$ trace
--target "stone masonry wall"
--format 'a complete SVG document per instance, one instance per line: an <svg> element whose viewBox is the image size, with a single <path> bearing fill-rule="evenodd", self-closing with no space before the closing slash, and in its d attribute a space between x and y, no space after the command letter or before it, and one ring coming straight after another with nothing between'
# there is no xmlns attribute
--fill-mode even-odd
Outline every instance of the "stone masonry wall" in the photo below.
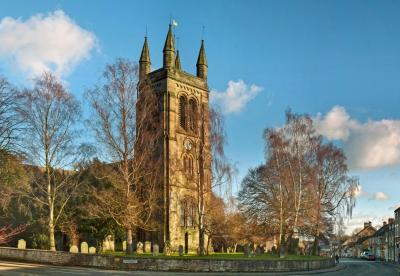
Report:
<svg viewBox="0 0 400 276"><path fill-rule="evenodd" d="M56 265L79 266L93 267L110 269L131 270L173 271L224 272L237 272L241 271L246 272L272 272L305 271L329 268L335 265L333 259L311 260L247 260L219 260L193 259L149 258L134 258L116 257L107 255L85 254L43 250L23 249L0 247L0 259L12 260L25 262L44 263Z"/></svg>

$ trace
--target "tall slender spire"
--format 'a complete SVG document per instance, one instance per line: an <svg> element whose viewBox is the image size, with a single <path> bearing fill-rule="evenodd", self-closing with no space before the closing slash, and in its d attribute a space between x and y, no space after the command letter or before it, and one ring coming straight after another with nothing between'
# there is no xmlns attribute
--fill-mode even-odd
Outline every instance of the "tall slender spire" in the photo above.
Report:
<svg viewBox="0 0 400 276"><path fill-rule="evenodd" d="M201 41L201 45L197 61L196 65L197 69L197 76L204 79L207 79L207 74L208 68L206 56L204 46L204 40L202 39Z"/></svg>
<svg viewBox="0 0 400 276"><path fill-rule="evenodd" d="M149 73L150 73L151 67L151 62L148 45L147 38L147 36L146 35L139 62L139 78L142 79Z"/></svg>
<svg viewBox="0 0 400 276"><path fill-rule="evenodd" d="M177 52L175 60L175 67L177 70L181 70L181 65L179 51L178 49Z"/></svg>
<svg viewBox="0 0 400 276"><path fill-rule="evenodd" d="M172 26L173 25L169 24L169 28L167 36L163 50L163 67L166 68L170 68L174 66L175 60L175 53L174 40L172 32Z"/></svg>

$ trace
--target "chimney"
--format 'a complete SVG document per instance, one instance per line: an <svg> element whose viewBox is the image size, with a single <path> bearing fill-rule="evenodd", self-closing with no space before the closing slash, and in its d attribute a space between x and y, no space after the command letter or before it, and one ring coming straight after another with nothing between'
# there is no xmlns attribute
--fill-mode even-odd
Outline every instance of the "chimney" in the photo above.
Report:
<svg viewBox="0 0 400 276"><path fill-rule="evenodd" d="M388 222L389 224L393 224L394 222L394 218L389 218Z"/></svg>
<svg viewBox="0 0 400 276"><path fill-rule="evenodd" d="M370 227L371 226L371 222L370 221L368 222L364 222L364 228Z"/></svg>
<svg viewBox="0 0 400 276"><path fill-rule="evenodd" d="M387 222L385 221L383 221L383 226L386 226L387 224Z"/></svg>

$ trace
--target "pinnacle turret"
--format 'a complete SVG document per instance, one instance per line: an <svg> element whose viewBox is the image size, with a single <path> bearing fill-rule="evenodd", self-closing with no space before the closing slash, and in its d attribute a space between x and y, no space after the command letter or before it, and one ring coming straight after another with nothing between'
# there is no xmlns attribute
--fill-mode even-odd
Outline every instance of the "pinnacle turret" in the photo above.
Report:
<svg viewBox="0 0 400 276"><path fill-rule="evenodd" d="M139 62L139 78L142 79L149 73L150 73L151 67L151 62L148 45L147 38L146 36L144 42Z"/></svg>
<svg viewBox="0 0 400 276"><path fill-rule="evenodd" d="M177 70L181 70L181 65L179 51L178 49L177 52L175 60L175 67Z"/></svg>
<svg viewBox="0 0 400 276"><path fill-rule="evenodd" d="M207 74L208 68L205 51L204 46L204 40L201 40L201 45L197 61L196 65L197 69L197 76L204 79L207 79Z"/></svg>
<svg viewBox="0 0 400 276"><path fill-rule="evenodd" d="M163 50L163 67L166 68L170 68L174 66L175 60L175 53L174 40L172 30L172 26L170 23L167 36Z"/></svg>

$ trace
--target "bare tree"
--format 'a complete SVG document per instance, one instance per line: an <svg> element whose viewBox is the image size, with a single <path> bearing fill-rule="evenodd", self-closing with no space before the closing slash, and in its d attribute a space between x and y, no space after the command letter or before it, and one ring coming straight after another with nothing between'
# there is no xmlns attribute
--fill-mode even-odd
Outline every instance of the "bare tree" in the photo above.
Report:
<svg viewBox="0 0 400 276"><path fill-rule="evenodd" d="M11 225L7 225L7 226L0 227L0 245L3 245L8 243L16 236L21 233L25 231L26 227L25 225L21 225L15 228L14 229Z"/></svg>
<svg viewBox="0 0 400 276"><path fill-rule="evenodd" d="M17 131L19 127L19 121L16 112L16 92L9 82L4 78L0 77L0 149L5 150L15 150L17 139Z"/></svg>
<svg viewBox="0 0 400 276"><path fill-rule="evenodd" d="M111 167L107 174L102 173L98 177L108 177L113 189L99 191L95 194L98 202L92 206L92 215L112 218L115 222L126 230L127 236L127 253L133 252L132 241L133 228L137 227L148 230L152 228L151 221L157 207L157 195L158 171L153 168L162 167L157 165L159 161L155 153L158 149L157 142L161 134L156 124L159 117L158 97L153 93L145 81L141 83L140 92L137 91L138 81L138 67L127 60L119 59L114 64L106 65L101 81L95 88L88 90L86 94L92 108L92 113L89 124L94 131L97 140L102 148L105 161L109 162Z"/></svg>
<svg viewBox="0 0 400 276"><path fill-rule="evenodd" d="M55 228L69 200L76 189L78 183L74 181L72 169L76 155L74 141L76 137L74 126L80 115L79 105L75 99L51 73L44 73L41 77L37 78L32 89L26 89L19 94L20 105L18 110L23 126L24 151L28 162L35 167L30 168L32 184L23 191L24 196L31 198L38 206L43 206L48 220L48 226L50 250L56 250L55 241Z"/></svg>
<svg viewBox="0 0 400 276"><path fill-rule="evenodd" d="M227 141L224 126L224 119L220 111L216 108L210 107L203 105L196 118L199 118L200 132L199 146L196 152L196 156L198 167L198 175L196 183L197 193L197 212L199 235L199 254L204 256L205 250L205 240L206 226L205 221L208 216L212 217L211 209L206 207L212 203L213 193L218 191L226 196L231 190L232 179L236 171L234 166L228 160L225 155L224 147ZM206 181L207 173L210 173L211 182ZM206 212L210 210L210 215ZM211 228L207 231L211 232Z"/></svg>
<svg viewBox="0 0 400 276"><path fill-rule="evenodd" d="M18 196L18 192L19 188L24 187L28 184L28 179L27 174L22 164L22 158L18 155L10 153L4 150L0 150L0 187L3 196L0 199L0 208L5 212L9 211L11 201L20 199ZM24 205L20 203L20 211L24 210Z"/></svg>
<svg viewBox="0 0 400 276"><path fill-rule="evenodd" d="M355 192L358 185L358 178L348 176L348 170L345 162L346 158L342 150L330 143L323 145L320 138L313 143L312 150L315 157L313 166L314 180L312 184L314 192L314 200L311 201L315 212L310 212L310 217L312 228L312 233L314 237L313 254L318 254L318 240L320 233L329 228L329 218L336 218L341 220L343 216L351 216L355 203Z"/></svg>
<svg viewBox="0 0 400 276"><path fill-rule="evenodd" d="M255 170L251 170L243 182L239 196L243 209L250 219L258 223L272 226L279 235L280 245L280 255L284 257L288 249L292 247L292 238L302 234L307 234L310 228L316 244L322 229L329 229L330 216L334 216L340 210L347 210L347 215L351 215L351 211L354 206L354 197L353 192L357 182L355 178L349 177L343 152L331 144L324 144L321 136L316 134L310 117L306 115L298 115L288 111L286 114L287 120L285 125L277 129L267 129L265 133L267 157L266 163Z"/></svg>

